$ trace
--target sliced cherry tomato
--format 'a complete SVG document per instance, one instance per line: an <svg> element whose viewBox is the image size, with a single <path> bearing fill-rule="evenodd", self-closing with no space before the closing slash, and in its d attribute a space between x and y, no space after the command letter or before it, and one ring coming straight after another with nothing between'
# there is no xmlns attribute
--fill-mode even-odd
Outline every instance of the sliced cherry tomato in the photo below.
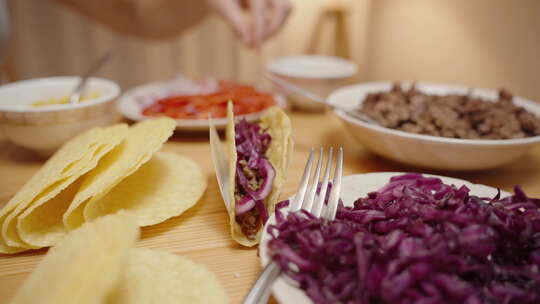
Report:
<svg viewBox="0 0 540 304"><path fill-rule="evenodd" d="M143 114L147 116L167 116L179 119L207 119L210 113L214 118L225 117L228 100L234 103L234 111L236 115L242 115L257 112L276 104L272 95L258 91L252 86L238 84L230 81L220 81L218 90L214 93L202 95L187 95L171 96L157 100L152 104L143 110Z"/></svg>

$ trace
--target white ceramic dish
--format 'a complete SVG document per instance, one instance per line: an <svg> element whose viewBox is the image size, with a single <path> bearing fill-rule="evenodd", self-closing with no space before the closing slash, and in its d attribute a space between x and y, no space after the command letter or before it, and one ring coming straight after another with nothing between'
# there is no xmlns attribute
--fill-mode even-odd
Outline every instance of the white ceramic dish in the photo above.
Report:
<svg viewBox="0 0 540 304"><path fill-rule="evenodd" d="M403 174L396 172L383 172L381 173L374 173L353 175L343 177L342 184L341 198L343 199L345 205L351 206L357 198L366 196L370 192L378 190L388 182L392 176ZM301 289L297 288L293 283L282 275L274 284L272 290L273 295L280 304L308 304L312 302ZM497 194L497 189L485 185L473 184L464 180L441 176L424 174L425 176L438 177L445 183L458 186L465 185L470 189L472 194L483 197L491 197ZM271 237L267 232L268 225L275 224L275 217L272 215L265 225L260 244L260 261L263 268L270 262L270 257L267 244ZM502 195L510 195L506 192L502 192Z"/></svg>
<svg viewBox="0 0 540 304"><path fill-rule="evenodd" d="M503 165L519 158L540 142L540 136L521 139L497 140L479 140L457 139L415 134L383 127L363 122L339 110L333 112L341 119L356 141L375 153L387 158L406 164L425 168L461 171L470 171L487 169ZM368 93L390 90L392 84L388 82L380 82L378 83L367 83L344 87L333 92L328 99L329 103L348 110L353 110L359 108L361 102ZM471 89L463 86L423 83L417 83L417 88L421 91L432 94L445 94L456 93L465 94ZM513 101L536 115L540 115L540 104L516 96ZM481 89L474 89L473 94L491 100L495 100L497 93L493 91Z"/></svg>
<svg viewBox="0 0 540 304"><path fill-rule="evenodd" d="M110 80L99 78L89 78L85 92L96 92L100 94L97 98L89 99L74 105L65 104L36 107L30 106L34 102L51 98L60 98L70 94L79 81L79 77L71 76L33 79L8 84L0 87L0 128L9 140L20 146L33 150L45 156L49 155L70 138L89 128L108 125L118 121L120 117L115 110L114 102L121 92L118 85Z"/></svg>
<svg viewBox="0 0 540 304"><path fill-rule="evenodd" d="M152 118L143 115L142 110L153 103L155 100L169 96L178 95L190 95L211 93L217 89L217 83L211 80L205 81L196 81L188 79L184 77L179 78L168 81L156 82L130 89L122 95L118 102L118 109L124 116L133 121L140 121ZM192 131L208 131L209 127L208 119L176 119L177 130ZM212 118L216 129L225 129L227 118ZM277 106L284 108L287 104L284 96L280 94L273 94L274 99L276 100ZM259 119L262 112L263 111L239 116L249 121L255 121Z"/></svg>
<svg viewBox="0 0 540 304"><path fill-rule="evenodd" d="M356 74L358 69L356 64L352 62L338 57L311 55L294 56L277 58L267 63L267 70L273 75L279 77L292 84L324 98L331 92L339 87L344 85L345 81L349 79ZM323 104L289 92L287 95L289 99L295 107L302 110L315 111L321 111L325 108Z"/></svg>

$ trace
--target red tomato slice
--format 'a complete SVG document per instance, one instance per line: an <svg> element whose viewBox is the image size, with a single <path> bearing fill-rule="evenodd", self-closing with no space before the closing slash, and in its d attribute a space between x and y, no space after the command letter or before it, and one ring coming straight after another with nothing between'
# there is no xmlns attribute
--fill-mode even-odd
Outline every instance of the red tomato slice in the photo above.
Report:
<svg viewBox="0 0 540 304"><path fill-rule="evenodd" d="M228 101L232 101L234 105L234 111L236 115L242 115L257 112L276 104L271 94L260 92L251 86L238 84L231 81L220 81L218 90L214 93L201 95L186 95L172 96L157 100L151 105L143 109L143 114L147 116L167 116L179 119L207 119L210 113L214 118L226 117L226 108Z"/></svg>

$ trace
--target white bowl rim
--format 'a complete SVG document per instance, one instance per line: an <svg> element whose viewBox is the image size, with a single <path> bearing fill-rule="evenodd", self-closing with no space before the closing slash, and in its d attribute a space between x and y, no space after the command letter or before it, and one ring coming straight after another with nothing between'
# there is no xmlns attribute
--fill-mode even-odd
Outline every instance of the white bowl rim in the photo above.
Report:
<svg viewBox="0 0 540 304"><path fill-rule="evenodd" d="M53 105L40 107L33 107L15 108L11 106L3 106L0 102L0 111L7 112L11 112L24 113L31 112L35 113L40 112L49 112L63 110L70 110L93 106L94 105L112 101L120 95L121 90L119 85L113 81L109 79L98 77L90 77L88 81L100 82L100 83L110 87L111 91L107 94L103 94L96 98L89 99L74 105L68 104ZM37 83L58 82L81 79L79 76L54 76L52 77L35 78L31 79L18 81L0 86L0 91L13 89L19 86L30 86Z"/></svg>
<svg viewBox="0 0 540 304"><path fill-rule="evenodd" d="M337 109L333 109L334 113L342 119L349 122L377 132L408 138L432 142L448 144L480 146L499 146L526 145L540 142L540 136L536 136L516 139L502 139L498 140L488 139L462 139L442 137L430 135L412 133L408 132L384 127L364 122L348 115L344 111ZM364 86L385 85L390 85L394 82L366 82L343 87L332 92L327 99L330 104L335 105L339 104L336 99L339 95L346 91ZM443 88L460 89L467 89L467 87L459 85L427 82L417 81L417 85ZM514 96L519 102L531 107L540 107L536 102L520 97ZM480 88L475 88L476 91L481 91L493 94L496 91ZM404 82L401 84L410 84L411 82Z"/></svg>
<svg viewBox="0 0 540 304"><path fill-rule="evenodd" d="M340 79L354 76L358 71L358 65L352 61L336 56L316 55L300 54L291 56L277 57L267 62L266 67L269 72L280 76L299 79L313 79L311 80L320 79L322 80L327 79ZM300 70L300 71L292 73L287 73L276 67L280 61L300 59L298 58L307 58L325 60L329 60L343 64L343 68L339 70L334 70L330 73L326 72L324 75L308 74Z"/></svg>

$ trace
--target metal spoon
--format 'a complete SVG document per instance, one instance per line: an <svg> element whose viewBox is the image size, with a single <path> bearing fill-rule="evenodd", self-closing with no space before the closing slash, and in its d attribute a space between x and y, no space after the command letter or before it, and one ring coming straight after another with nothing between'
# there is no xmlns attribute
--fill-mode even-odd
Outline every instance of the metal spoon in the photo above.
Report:
<svg viewBox="0 0 540 304"><path fill-rule="evenodd" d="M286 81L267 73L264 73L264 76L273 83L282 88L295 94L312 100L318 102L322 103L326 105L332 109L341 111L348 115L367 123L377 125L379 125L379 123L367 116L359 112L353 111L328 103L325 98L313 93L306 90L300 88Z"/></svg>
<svg viewBox="0 0 540 304"><path fill-rule="evenodd" d="M79 82L69 97L69 104L75 104L79 102L81 97L81 93L82 93L86 85L88 79L98 71L105 63L109 61L113 54L112 50L109 50L92 65L90 69L85 72L81 78Z"/></svg>

